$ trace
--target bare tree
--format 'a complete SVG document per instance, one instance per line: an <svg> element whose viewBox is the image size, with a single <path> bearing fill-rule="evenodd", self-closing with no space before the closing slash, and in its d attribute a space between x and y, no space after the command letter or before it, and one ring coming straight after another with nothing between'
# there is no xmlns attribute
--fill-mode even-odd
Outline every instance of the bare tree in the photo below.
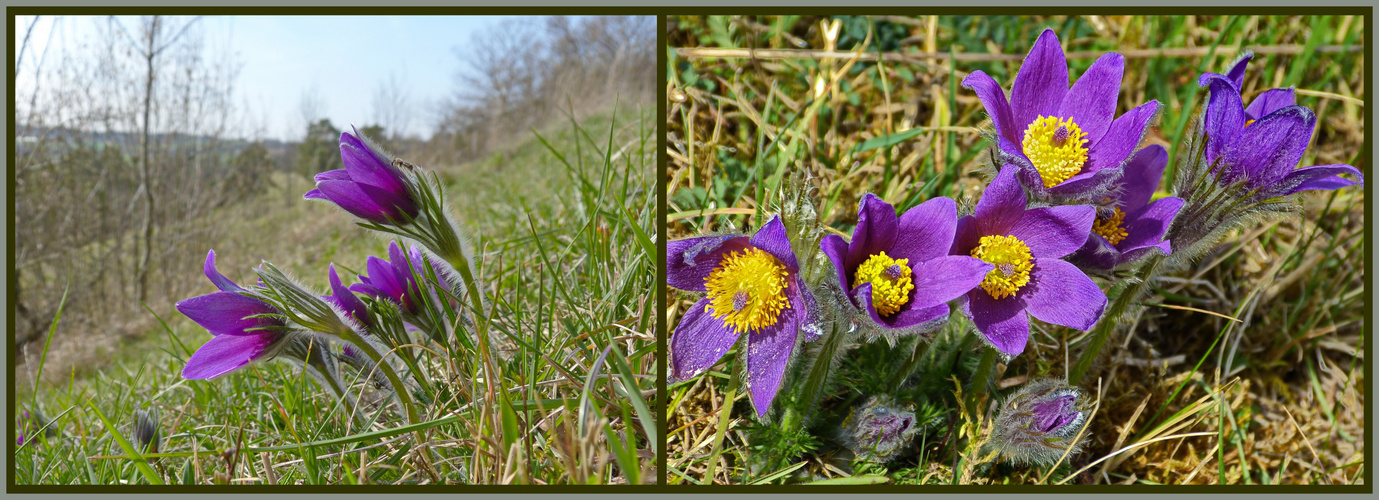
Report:
<svg viewBox="0 0 1379 500"><path fill-rule="evenodd" d="M410 124L412 113L410 102L410 91L402 84L397 75L390 73L386 80L381 80L375 88L372 99L373 121L391 134L391 138L395 142L402 138Z"/></svg>

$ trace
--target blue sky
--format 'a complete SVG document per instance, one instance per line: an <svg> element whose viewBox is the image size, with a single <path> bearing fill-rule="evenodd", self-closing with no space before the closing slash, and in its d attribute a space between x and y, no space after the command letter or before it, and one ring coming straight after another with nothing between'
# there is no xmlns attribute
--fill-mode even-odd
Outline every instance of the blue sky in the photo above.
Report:
<svg viewBox="0 0 1379 500"><path fill-rule="evenodd" d="M352 123L361 126L373 121L373 92L391 77L404 85L413 111L406 132L428 138L436 121L439 104L456 92L456 73L469 69L455 54L471 43L473 34L502 21L503 16L207 16L198 21L209 53L228 48L242 66L235 88L235 99L257 124L258 133L271 138L296 139L305 131L299 104L305 91L315 88L323 115L341 129ZM43 17L35 29L23 67L29 67L46 43L72 45L96 34L95 23L106 21L104 17L70 17L62 19L53 33L54 18ZM27 16L16 19L15 42L20 40L33 19ZM132 30L138 30L138 18L120 19ZM177 18L172 22L179 27L187 18ZM22 94L25 81L17 84Z"/></svg>

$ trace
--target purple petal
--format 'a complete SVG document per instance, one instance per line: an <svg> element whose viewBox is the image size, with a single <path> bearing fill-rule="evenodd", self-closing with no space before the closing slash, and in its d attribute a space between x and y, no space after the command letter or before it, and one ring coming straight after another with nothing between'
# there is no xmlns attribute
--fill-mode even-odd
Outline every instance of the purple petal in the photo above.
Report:
<svg viewBox="0 0 1379 500"><path fill-rule="evenodd" d="M234 292L222 291L185 299L175 304L177 310L215 335L254 335L258 332L245 332L246 329L275 325L279 322L271 318L249 318L248 316L277 313L275 309L260 300L244 296Z"/></svg>
<svg viewBox="0 0 1379 500"><path fill-rule="evenodd" d="M1203 131L1206 136L1205 159L1209 164L1215 161L1229 145L1235 144L1244 126L1245 120L1243 106L1239 91L1229 80L1222 76L1208 73L1199 78L1199 86L1208 87L1210 93L1203 118Z"/></svg>
<svg viewBox="0 0 1379 500"><path fill-rule="evenodd" d="M687 380L696 376L713 366L729 350L739 337L738 333L706 310L710 302L708 298L703 298L690 307L682 318L670 340L670 360L672 372L668 380L671 383Z"/></svg>
<svg viewBox="0 0 1379 500"><path fill-rule="evenodd" d="M1363 175L1359 170L1349 165L1340 164L1336 165L1324 165L1299 168L1288 173L1280 184L1284 186L1290 186L1284 194L1290 194L1307 190L1332 190L1357 184L1363 183ZM1358 180L1354 181L1337 176L1338 174L1351 174Z"/></svg>
<svg viewBox="0 0 1379 500"><path fill-rule="evenodd" d="M1116 183L1122 178L1123 170L1116 168L1102 168L1088 171L1085 167L1082 172L1047 190L1050 193L1071 199L1087 199L1089 195L1105 192L1113 188Z"/></svg>
<svg viewBox="0 0 1379 500"><path fill-rule="evenodd" d="M355 216L363 219L386 224L394 213L391 207L383 207L361 189L358 184L350 181L325 181L318 184L318 190L330 201Z"/></svg>
<svg viewBox="0 0 1379 500"><path fill-rule="evenodd" d="M957 255L970 256L971 251L979 245L981 234L978 228L978 224L974 216L965 216L958 219L954 239L953 245L949 253L951 255Z"/></svg>
<svg viewBox="0 0 1379 500"><path fill-rule="evenodd" d="M1158 101L1150 101L1126 112L1112 121L1104 136L1093 144L1090 149L1084 171L1094 171L1119 166L1141 143L1149 125L1158 111L1160 105Z"/></svg>
<svg viewBox="0 0 1379 500"><path fill-rule="evenodd" d="M983 193L976 206L974 215L979 235L1000 235L1007 234L1011 228L1024 214L1027 202L1024 192L1016 178L1016 167L1008 165L1002 168Z"/></svg>
<svg viewBox="0 0 1379 500"><path fill-rule="evenodd" d="M369 256L366 265L368 284L372 286L387 297L400 303L405 293L405 287L396 274L392 265L386 261L377 257Z"/></svg>
<svg viewBox="0 0 1379 500"><path fill-rule="evenodd" d="M281 334L274 332L264 332L259 334L238 336L217 336L201 346L190 358L182 373L185 379L211 379L233 371L261 357L281 338Z"/></svg>
<svg viewBox="0 0 1379 500"><path fill-rule="evenodd" d="M331 180L351 180L351 179L348 173L345 169L336 169L319 173L314 176L315 182L319 182Z"/></svg>
<svg viewBox="0 0 1379 500"><path fill-rule="evenodd" d="M1249 51L1245 51L1232 63L1231 67L1227 72L1225 76L1237 89L1243 88L1243 80L1247 64L1253 58L1253 53Z"/></svg>
<svg viewBox="0 0 1379 500"><path fill-rule="evenodd" d="M1124 219L1124 226L1127 236L1116 246L1123 251L1145 246L1155 245L1162 241L1165 233L1184 203L1183 199L1172 197L1166 197L1148 204L1133 212L1128 213Z"/></svg>
<svg viewBox="0 0 1379 500"><path fill-rule="evenodd" d="M1055 116L1067 90L1069 80L1065 55L1053 30L1046 29L1039 37L1023 62L1016 76L1011 95L1012 114L1016 128L1023 132L1023 128L1041 116Z"/></svg>
<svg viewBox="0 0 1379 500"><path fill-rule="evenodd" d="M713 269L717 267L723 258L733 252L740 251L748 246L748 238L740 235L715 235L674 240L667 242L666 258L667 272L667 285L678 289L690 291L705 291L705 281Z"/></svg>
<svg viewBox="0 0 1379 500"><path fill-rule="evenodd" d="M896 240L896 235L898 226L897 217L893 207L871 193L866 193L859 204L858 222L849 245L846 263L849 270L858 267L871 256L891 249Z"/></svg>
<svg viewBox="0 0 1379 500"><path fill-rule="evenodd" d="M1014 121L1009 103L1002 87L983 71L978 70L971 73L963 80L962 85L975 92L992 120L993 126L999 136L1018 143L1023 132Z"/></svg>
<svg viewBox="0 0 1379 500"><path fill-rule="evenodd" d="M909 259L913 263L930 260L947 254L951 247L956 230L956 204L951 198L939 197L924 202L908 210L899 218L897 235L888 255L896 259Z"/></svg>
<svg viewBox="0 0 1379 500"><path fill-rule="evenodd" d="M366 307L348 288L344 287L332 263L329 267L329 278L332 291L332 298L334 302L348 313L355 319L363 323L368 323L368 316Z"/></svg>
<svg viewBox="0 0 1379 500"><path fill-rule="evenodd" d="M837 273L841 290L850 290L851 281L849 277L850 269L846 266L848 243L840 236L831 234L824 236L820 243L821 249L833 265Z"/></svg>
<svg viewBox="0 0 1379 500"><path fill-rule="evenodd" d="M765 416L778 392L798 339L799 322L797 316L792 314L782 314L776 324L748 334L747 355L747 375L752 403L760 418ZM802 307L802 304L794 303L791 307Z"/></svg>
<svg viewBox="0 0 1379 500"><path fill-rule="evenodd" d="M1103 270L1115 269L1122 261L1122 253L1101 236L1094 233L1089 236L1086 243L1069 257L1069 261L1076 262L1079 267Z"/></svg>
<svg viewBox="0 0 1379 500"><path fill-rule="evenodd" d="M1065 261L1047 259L1036 259L1029 284L1021 290L1029 314L1044 322L1084 330L1091 328L1100 317L1107 303L1107 298L1100 288L1077 267Z"/></svg>
<svg viewBox="0 0 1379 500"><path fill-rule="evenodd" d="M397 193L407 193L406 187L402 180L401 174L391 165L391 161L384 157L360 139L348 133L342 133L340 144L342 161L346 170L353 181L364 184L370 185Z"/></svg>
<svg viewBox="0 0 1379 500"><path fill-rule="evenodd" d="M1027 245L1034 258L1059 258L1067 255L1080 248L1086 241L1096 216L1096 209L1091 205L1043 207L1026 211L1020 221L1012 227L1008 234L1019 239Z"/></svg>
<svg viewBox="0 0 1379 500"><path fill-rule="evenodd" d="M1163 255L1171 255L1172 249L1170 241L1165 240L1153 244L1125 250L1117 261L1117 265L1119 265L1135 261L1155 253Z"/></svg>
<svg viewBox="0 0 1379 500"><path fill-rule="evenodd" d="M1225 161L1249 176L1251 187L1267 186L1282 179L1297 166L1310 141L1315 122L1315 116L1309 109L1299 106L1292 106L1275 112L1257 121L1245 128L1236 147L1226 151Z"/></svg>
<svg viewBox="0 0 1379 500"><path fill-rule="evenodd" d="M913 302L905 304L894 314L883 318L878 313L872 300L872 283L865 283L852 292L860 303L860 308L867 312L874 323L885 327L898 329L906 328L937 320L949 314L948 305L941 303L927 307L916 307Z"/></svg>
<svg viewBox="0 0 1379 500"><path fill-rule="evenodd" d="M755 235L751 239L750 244L767 252L779 259L792 272L799 269L795 255L791 247L790 242L783 224L778 215L772 217L766 224L759 228Z"/></svg>
<svg viewBox="0 0 1379 500"><path fill-rule="evenodd" d="M228 292L235 291L244 291L244 289L226 277L217 270L215 263L215 251L210 249L202 271L207 277L219 290Z"/></svg>
<svg viewBox="0 0 1379 500"><path fill-rule="evenodd" d="M988 342L999 351L1009 356L1014 356L1023 352L1030 334L1028 317L1025 311L1024 303L1019 295L995 300L986 290L978 288L968 292L965 311Z"/></svg>
<svg viewBox="0 0 1379 500"><path fill-rule="evenodd" d="M925 309L944 304L961 296L977 287L995 266L972 257L954 255L941 257L922 262L912 268L912 280L915 288L911 293L910 308L915 309Z"/></svg>
<svg viewBox="0 0 1379 500"><path fill-rule="evenodd" d="M350 291L368 295L377 298L390 298L390 296L369 282L367 276L360 276L362 283L358 283L351 285L348 287Z"/></svg>
<svg viewBox="0 0 1379 500"><path fill-rule="evenodd" d="M329 200L320 189L311 189L303 195L303 199L314 199Z"/></svg>
<svg viewBox="0 0 1379 500"><path fill-rule="evenodd" d="M411 219L417 216L418 210L416 203L404 192L400 194L396 192L379 188L365 184L357 184L358 188L376 204L387 209L387 217L397 221L405 220L400 216L404 214Z"/></svg>
<svg viewBox="0 0 1379 500"><path fill-rule="evenodd" d="M1090 144L1096 144L1105 134L1114 117L1124 68L1124 57L1113 52L1104 54L1093 63L1086 72L1082 74L1063 97L1058 114L1075 122L1082 131L1086 133Z"/></svg>
<svg viewBox="0 0 1379 500"><path fill-rule="evenodd" d="M1149 202L1161 182L1167 161L1167 152L1161 145L1151 145L1135 153L1123 170L1122 187L1118 206L1125 212L1130 213L1139 209Z"/></svg>
<svg viewBox="0 0 1379 500"><path fill-rule="evenodd" d="M1247 120L1257 120L1278 110L1295 104L1294 88L1275 88L1260 93L1249 105L1245 110L1245 116Z"/></svg>

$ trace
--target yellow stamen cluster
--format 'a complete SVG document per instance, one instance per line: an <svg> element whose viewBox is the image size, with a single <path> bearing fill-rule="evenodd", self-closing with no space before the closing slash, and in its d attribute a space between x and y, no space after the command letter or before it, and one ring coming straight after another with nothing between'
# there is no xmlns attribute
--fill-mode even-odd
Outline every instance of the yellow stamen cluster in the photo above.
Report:
<svg viewBox="0 0 1379 500"><path fill-rule="evenodd" d="M1256 121L1257 120L1250 119L1248 120L1247 120L1242 128L1250 126L1250 125Z"/></svg>
<svg viewBox="0 0 1379 500"><path fill-rule="evenodd" d="M973 257L994 265L995 269L989 272L980 285L985 290L994 298L999 299L1012 296L1029 282L1029 273L1032 267L1032 256L1027 245L1014 236L997 235L995 236L982 236L978 246L970 252Z"/></svg>
<svg viewBox="0 0 1379 500"><path fill-rule="evenodd" d="M709 301L706 311L738 332L749 332L772 326L778 321L781 311L791 307L784 293L789 272L775 257L764 251L756 248L749 248L741 252L733 252L724 258L705 280Z"/></svg>
<svg viewBox="0 0 1379 500"><path fill-rule="evenodd" d="M1105 218L1099 218L1093 223L1092 231L1106 239L1110 244L1114 245L1119 243L1129 236L1123 226L1124 212L1119 208L1115 208L1112 216Z"/></svg>
<svg viewBox="0 0 1379 500"><path fill-rule="evenodd" d="M882 252L871 257L857 268L853 289L865 283L872 283L871 299L874 307L879 315L886 316L894 314L909 301L909 294L914 288L911 269L908 265L908 259L894 260Z"/></svg>
<svg viewBox="0 0 1379 500"><path fill-rule="evenodd" d="M1086 135L1075 122L1055 117L1047 117L1041 116L1029 125L1025 132L1022 144L1024 153L1039 173L1046 188L1050 188L1080 173L1087 160L1089 150L1086 145Z"/></svg>

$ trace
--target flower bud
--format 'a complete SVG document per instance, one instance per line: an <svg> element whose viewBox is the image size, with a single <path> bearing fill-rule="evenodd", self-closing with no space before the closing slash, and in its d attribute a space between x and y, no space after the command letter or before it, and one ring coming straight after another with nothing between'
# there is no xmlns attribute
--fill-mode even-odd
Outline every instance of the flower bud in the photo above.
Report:
<svg viewBox="0 0 1379 500"><path fill-rule="evenodd" d="M1053 464L1067 451L1069 457L1078 453L1082 440L1077 438L1087 418L1086 399L1080 390L1061 381L1052 379L1044 379L1028 383L1006 401L996 418L991 442L1007 461L1019 463Z"/></svg>
<svg viewBox="0 0 1379 500"><path fill-rule="evenodd" d="M892 397L885 395L872 397L860 407L854 409L843 422L841 440L844 446L853 452L857 457L883 463L892 458L913 440L917 428L913 405L898 406Z"/></svg>

